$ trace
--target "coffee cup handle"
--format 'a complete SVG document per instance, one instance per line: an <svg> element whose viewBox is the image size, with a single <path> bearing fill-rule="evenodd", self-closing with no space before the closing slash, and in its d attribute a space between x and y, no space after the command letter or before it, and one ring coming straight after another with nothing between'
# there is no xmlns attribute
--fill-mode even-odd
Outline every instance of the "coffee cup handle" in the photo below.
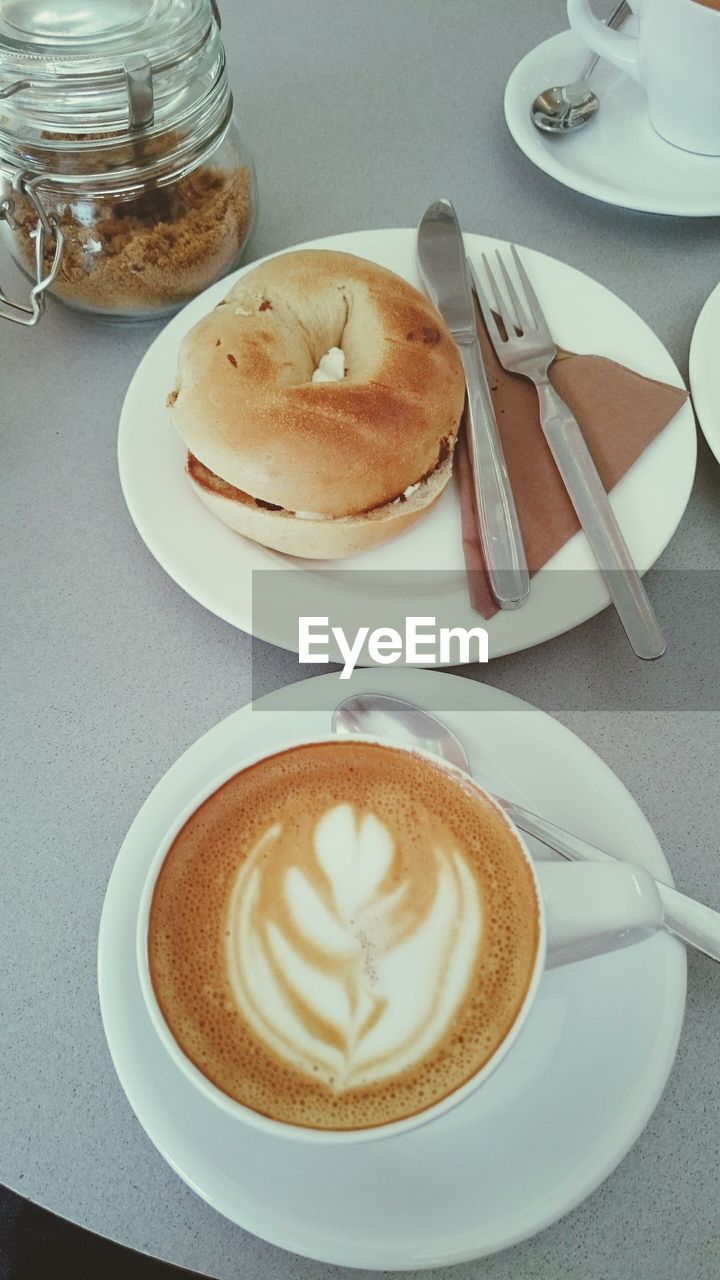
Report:
<svg viewBox="0 0 720 1280"><path fill-rule="evenodd" d="M611 29L596 18L590 9L589 0L567 0L567 15L571 27L589 49L614 65L637 81L641 82L638 55L638 37ZM637 0L633 0L632 8L635 13L639 12L640 4Z"/></svg>
<svg viewBox="0 0 720 1280"><path fill-rule="evenodd" d="M653 931L662 926L664 915L663 908L654 879L641 868L627 864L568 864L541 862L535 866L545 906L547 935L547 965L553 967L619 948L637 940L639 931Z"/></svg>

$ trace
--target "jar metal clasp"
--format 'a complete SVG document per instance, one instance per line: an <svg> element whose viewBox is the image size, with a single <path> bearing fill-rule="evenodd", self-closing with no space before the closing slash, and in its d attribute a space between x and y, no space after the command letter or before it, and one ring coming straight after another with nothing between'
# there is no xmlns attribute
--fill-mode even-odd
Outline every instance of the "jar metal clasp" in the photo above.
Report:
<svg viewBox="0 0 720 1280"><path fill-rule="evenodd" d="M35 186L38 179L32 179L26 174L21 173L16 176L13 183L13 190L29 199L38 214L38 222L34 233L35 247L35 282L30 291L29 305L10 299L0 283L0 317L31 328L37 323L44 311L46 291L52 286L60 268L64 244L64 237L61 227L53 216L47 214ZM0 215L8 224L11 230L15 230L14 203L11 197L6 197L0 204ZM44 255L46 236L55 241L55 249L50 267L45 271Z"/></svg>
<svg viewBox="0 0 720 1280"><path fill-rule="evenodd" d="M56 219L48 215L35 186L42 178L33 178L26 173L18 173L13 180L13 191L28 198L39 216L35 234L35 282L30 292L29 305L10 299L0 283L0 317L25 326L35 326L44 311L46 291L51 287L57 276L61 264L64 242L63 232ZM7 222L11 231L15 231L14 204L12 197L6 197L0 203L0 217ZM0 90L0 98L6 98L29 86L30 81L20 80ZM55 249L52 261L48 270L44 269L44 252L46 235L55 241Z"/></svg>

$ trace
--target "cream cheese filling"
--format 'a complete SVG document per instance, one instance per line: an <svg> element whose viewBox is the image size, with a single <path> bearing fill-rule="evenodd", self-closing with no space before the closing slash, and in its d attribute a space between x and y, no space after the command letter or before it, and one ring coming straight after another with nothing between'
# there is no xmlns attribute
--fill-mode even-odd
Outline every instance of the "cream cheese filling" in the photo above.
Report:
<svg viewBox="0 0 720 1280"><path fill-rule="evenodd" d="M342 381L346 373L345 354L340 347L331 347L321 358L317 368L313 372L311 382L316 383L325 383Z"/></svg>
<svg viewBox="0 0 720 1280"><path fill-rule="evenodd" d="M387 506L395 506L405 503L411 496L425 485L431 477L427 477L422 480L410 485L399 495L389 503L384 503L379 506L357 515L343 516L339 517L310 511L294 511L284 508L280 508L285 514L300 520L327 521L336 521L346 519L355 519L362 515L368 515Z"/></svg>

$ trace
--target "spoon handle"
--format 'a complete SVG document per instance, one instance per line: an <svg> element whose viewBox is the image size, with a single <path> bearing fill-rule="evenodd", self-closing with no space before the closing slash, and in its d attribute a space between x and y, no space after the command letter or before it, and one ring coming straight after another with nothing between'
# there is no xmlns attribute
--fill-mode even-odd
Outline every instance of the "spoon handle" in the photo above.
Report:
<svg viewBox="0 0 720 1280"><path fill-rule="evenodd" d="M720 913L661 882L655 881L664 909L664 927L681 939L716 961L720 961ZM499 796L495 798L518 828L570 861L617 861L615 857L548 821Z"/></svg>
<svg viewBox="0 0 720 1280"><path fill-rule="evenodd" d="M609 29L616 30L621 27L631 12L630 6L626 0L621 0L621 2L613 12L608 20L607 25ZM589 55L580 77L580 81L588 81L599 60L599 54L593 52Z"/></svg>

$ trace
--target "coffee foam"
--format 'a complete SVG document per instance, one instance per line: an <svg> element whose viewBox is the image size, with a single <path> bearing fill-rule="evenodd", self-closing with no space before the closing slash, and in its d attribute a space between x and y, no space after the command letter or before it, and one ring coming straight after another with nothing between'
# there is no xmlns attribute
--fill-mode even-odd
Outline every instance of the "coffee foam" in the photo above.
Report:
<svg viewBox="0 0 720 1280"><path fill-rule="evenodd" d="M295 748L250 767L211 795L180 832L162 866L152 903L148 947L152 982L163 1014L182 1050L214 1084L249 1107L287 1123L336 1130L383 1124L423 1110L459 1087L488 1060L510 1029L530 984L538 940L538 908L531 872L504 817L474 789L419 756L373 744L339 741Z"/></svg>
<svg viewBox="0 0 720 1280"><path fill-rule="evenodd" d="M415 867L397 884L400 854L389 827L372 812L362 812L348 802L328 808L303 836L304 855L299 863L296 831L288 838L281 824L275 824L264 833L242 867L231 894L227 922L227 954L230 983L242 1013L261 1041L280 1057L339 1092L390 1078L411 1067L442 1042L468 987L481 940L480 903L473 875L457 849L436 843L418 851Z"/></svg>

